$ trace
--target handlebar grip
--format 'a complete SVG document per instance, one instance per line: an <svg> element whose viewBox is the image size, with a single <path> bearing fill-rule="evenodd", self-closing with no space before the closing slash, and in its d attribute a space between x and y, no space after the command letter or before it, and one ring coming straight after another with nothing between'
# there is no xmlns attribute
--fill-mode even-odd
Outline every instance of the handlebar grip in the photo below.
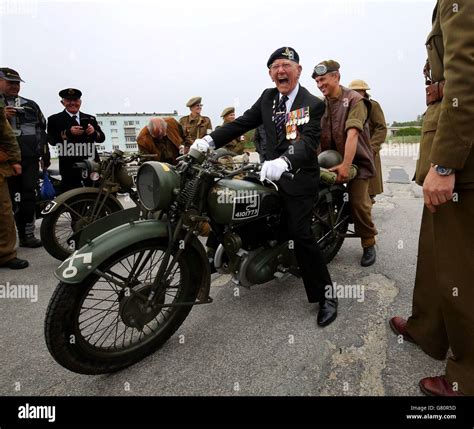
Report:
<svg viewBox="0 0 474 429"><path fill-rule="evenodd" d="M294 179L294 175L291 173L287 172L283 172L282 177L284 177L290 180L293 180Z"/></svg>

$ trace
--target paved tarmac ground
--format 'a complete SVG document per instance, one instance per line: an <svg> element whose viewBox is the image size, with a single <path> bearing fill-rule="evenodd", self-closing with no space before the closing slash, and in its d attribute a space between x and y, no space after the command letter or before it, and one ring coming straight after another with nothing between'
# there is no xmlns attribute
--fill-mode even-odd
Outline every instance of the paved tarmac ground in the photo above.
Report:
<svg viewBox="0 0 474 429"><path fill-rule="evenodd" d="M340 299L339 315L336 321L324 329L316 325L317 306L307 303L302 281L292 277L284 281L274 281L250 289L238 288L224 276L215 279L211 288L212 304L194 307L185 322L160 350L132 367L112 375L86 376L72 373L58 365L49 354L44 340L43 327L46 308L57 282L52 273L59 263L42 249L19 249L18 256L29 260L31 266L23 271L0 270L0 283L38 285L38 302L21 299L0 299L1 326L0 333L0 395L318 395L422 395L417 385L420 378L444 373L444 363L433 360L412 344L399 342L388 326L388 318L395 315L408 316L410 312L416 260L418 235L422 206L421 189L414 184L385 183L385 193L377 198L373 213L379 233L376 264L368 268L360 267L361 248L358 239L347 239L338 255L329 266L334 281L341 285L359 285L363 295ZM411 179L415 166L414 157L388 153L383 157L384 179L388 179L390 170L402 167Z"/></svg>

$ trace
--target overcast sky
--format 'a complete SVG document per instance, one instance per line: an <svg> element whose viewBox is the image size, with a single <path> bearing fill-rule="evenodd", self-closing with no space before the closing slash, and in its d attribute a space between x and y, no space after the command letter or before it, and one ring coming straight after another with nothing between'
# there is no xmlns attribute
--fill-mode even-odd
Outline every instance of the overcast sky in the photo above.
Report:
<svg viewBox="0 0 474 429"><path fill-rule="evenodd" d="M84 1L0 0L0 64L17 70L25 81L20 94L37 101L46 117L61 110L58 91L69 86L83 90L82 111L93 114L107 112L169 112L188 113L185 103L191 96L203 96L203 114L211 117L213 127L221 122L219 115L224 107L236 105L238 115L251 106L265 88L273 86L266 67L267 58L276 48L290 45L298 52L303 70L300 82L314 94L321 95L310 75L313 67L321 60L333 58L341 64L341 82L346 85L353 79L360 78L370 83L372 96L382 104L388 122L412 120L424 111L424 82L422 70L426 57L424 42L431 27L431 15L436 0L403 1L273 0L204 0L132 1L92 0Z"/></svg>

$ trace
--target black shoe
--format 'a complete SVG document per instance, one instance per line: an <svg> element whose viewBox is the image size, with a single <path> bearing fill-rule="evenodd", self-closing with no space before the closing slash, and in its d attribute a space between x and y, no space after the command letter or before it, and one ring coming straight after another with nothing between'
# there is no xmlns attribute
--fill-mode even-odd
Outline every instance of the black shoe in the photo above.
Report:
<svg viewBox="0 0 474 429"><path fill-rule="evenodd" d="M20 259L16 257L12 259L6 262L7 263L0 264L0 268L20 269L23 269L29 266L29 265L28 261Z"/></svg>
<svg viewBox="0 0 474 429"><path fill-rule="evenodd" d="M338 301L336 297L331 299L325 299L320 305L320 309L318 313L317 320L318 325L323 327L328 325L336 319L337 315L337 311Z"/></svg>
<svg viewBox="0 0 474 429"><path fill-rule="evenodd" d="M376 255L375 246L371 246L363 249L363 255L360 264L365 267L369 266L374 264L376 260Z"/></svg>
<svg viewBox="0 0 474 429"><path fill-rule="evenodd" d="M20 247L37 248L42 246L42 242L33 235L27 235L29 236L21 237L20 240Z"/></svg>

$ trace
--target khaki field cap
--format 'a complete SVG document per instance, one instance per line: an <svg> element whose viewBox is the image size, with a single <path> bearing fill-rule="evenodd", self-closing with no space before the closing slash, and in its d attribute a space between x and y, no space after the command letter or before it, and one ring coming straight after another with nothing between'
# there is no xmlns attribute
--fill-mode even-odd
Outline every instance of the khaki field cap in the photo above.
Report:
<svg viewBox="0 0 474 429"><path fill-rule="evenodd" d="M235 108L233 107L228 107L224 109L221 115L221 117L225 117L227 115L231 113L235 113Z"/></svg>
<svg viewBox="0 0 474 429"><path fill-rule="evenodd" d="M21 78L18 72L10 68L0 68L0 79L16 82L24 82Z"/></svg>
<svg viewBox="0 0 474 429"><path fill-rule="evenodd" d="M338 71L340 67L340 65L337 61L331 60L326 60L319 63L315 66L313 70L312 77L313 79L318 76L322 76L330 72Z"/></svg>
<svg viewBox="0 0 474 429"><path fill-rule="evenodd" d="M370 90L370 88L366 82L362 80L358 79L354 80L349 84L349 89L356 90Z"/></svg>
<svg viewBox="0 0 474 429"><path fill-rule="evenodd" d="M186 103L186 107L191 107L195 105L196 104L201 104L202 98L203 97L193 97Z"/></svg>

